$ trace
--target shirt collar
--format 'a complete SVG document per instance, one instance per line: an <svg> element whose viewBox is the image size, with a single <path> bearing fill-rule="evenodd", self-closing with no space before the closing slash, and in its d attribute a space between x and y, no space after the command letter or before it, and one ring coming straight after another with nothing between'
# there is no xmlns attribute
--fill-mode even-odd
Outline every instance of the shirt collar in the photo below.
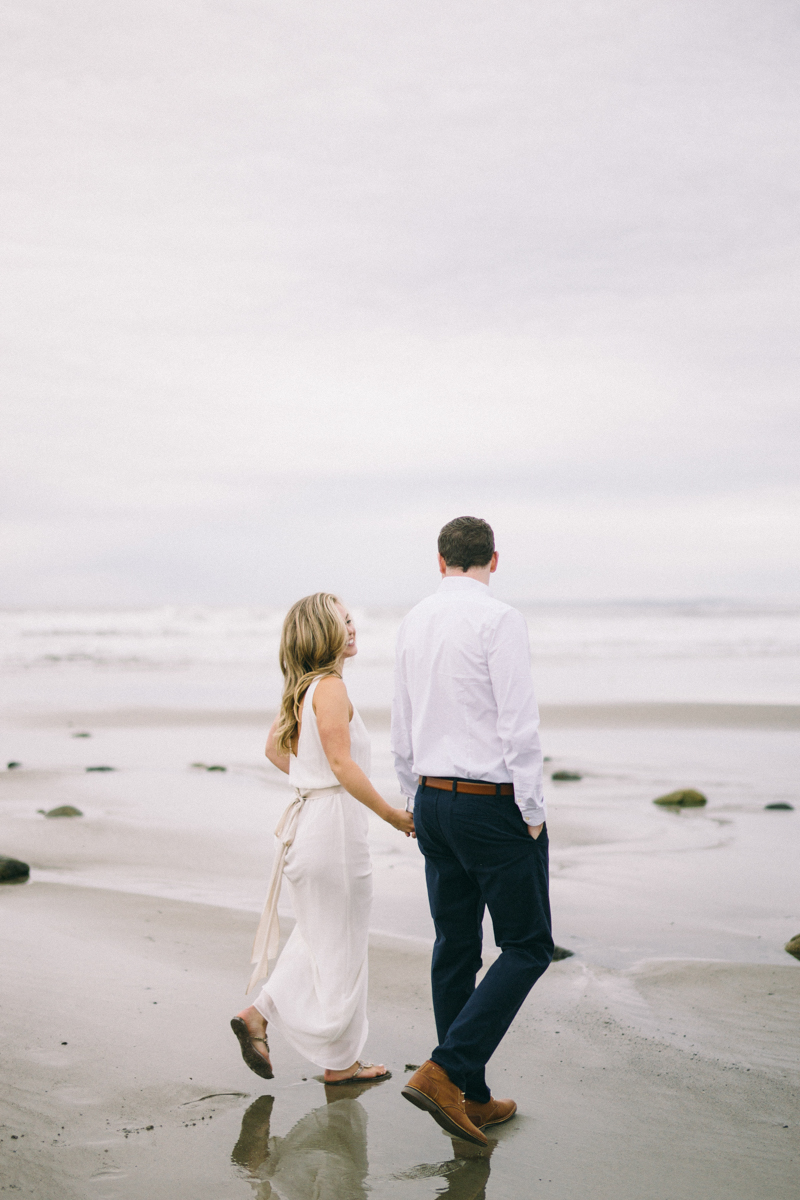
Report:
<svg viewBox="0 0 800 1200"><path fill-rule="evenodd" d="M489 586L476 579L468 576L446 576L441 579L438 591L468 591L477 589L480 593L485 595L489 594Z"/></svg>

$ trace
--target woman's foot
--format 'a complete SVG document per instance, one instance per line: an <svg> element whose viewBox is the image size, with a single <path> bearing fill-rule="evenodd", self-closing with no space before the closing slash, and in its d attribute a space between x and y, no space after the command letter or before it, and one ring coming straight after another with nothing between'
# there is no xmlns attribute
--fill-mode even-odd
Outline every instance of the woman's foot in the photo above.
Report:
<svg viewBox="0 0 800 1200"><path fill-rule="evenodd" d="M363 1064L358 1060L350 1067L342 1071L324 1070L324 1083L329 1084L342 1083L356 1080L363 1082L391 1077L384 1064Z"/></svg>
<svg viewBox="0 0 800 1200"><path fill-rule="evenodd" d="M232 1028L240 1043L244 1060L251 1070L263 1078L269 1079L273 1078L273 1074L266 1034L267 1022L255 1007L251 1006L237 1014L231 1022Z"/></svg>

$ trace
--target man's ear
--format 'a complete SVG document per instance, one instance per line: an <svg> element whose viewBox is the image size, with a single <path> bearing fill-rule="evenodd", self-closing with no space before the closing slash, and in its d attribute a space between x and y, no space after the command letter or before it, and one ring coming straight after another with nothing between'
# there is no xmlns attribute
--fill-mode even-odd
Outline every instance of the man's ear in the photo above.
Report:
<svg viewBox="0 0 800 1200"><path fill-rule="evenodd" d="M440 573L444 578L446 574L447 565L442 555L438 553L438 562Z"/></svg>
<svg viewBox="0 0 800 1200"><path fill-rule="evenodd" d="M495 551L492 556L490 563L490 573L494 573L497 569L499 559L499 555L497 551Z"/></svg>

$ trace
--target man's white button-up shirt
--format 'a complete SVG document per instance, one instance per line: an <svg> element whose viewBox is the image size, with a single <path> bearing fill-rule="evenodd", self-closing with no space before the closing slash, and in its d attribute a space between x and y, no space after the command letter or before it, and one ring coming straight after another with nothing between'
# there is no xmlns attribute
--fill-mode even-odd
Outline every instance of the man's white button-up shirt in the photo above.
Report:
<svg viewBox="0 0 800 1200"><path fill-rule="evenodd" d="M542 755L538 731L539 717L531 676L528 630L521 613L492 596L488 586L469 576L446 576L435 593L414 607L401 624L397 644L391 740L396 770L403 793L413 799L419 775L514 783L516 801L527 824L540 825L546 818L542 787Z"/></svg>

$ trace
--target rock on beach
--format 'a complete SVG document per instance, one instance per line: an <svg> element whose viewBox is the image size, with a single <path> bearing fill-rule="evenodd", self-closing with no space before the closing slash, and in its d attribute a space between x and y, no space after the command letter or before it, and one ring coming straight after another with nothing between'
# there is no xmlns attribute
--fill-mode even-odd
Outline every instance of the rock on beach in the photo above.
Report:
<svg viewBox="0 0 800 1200"><path fill-rule="evenodd" d="M79 817L83 816L82 811L71 805L62 805L47 811L41 809L36 810L47 818L70 817Z"/></svg>
<svg viewBox="0 0 800 1200"><path fill-rule="evenodd" d="M677 807L697 807L704 806L707 802L706 796L700 792L694 789L680 789L655 799L653 803L657 805Z"/></svg>
<svg viewBox="0 0 800 1200"><path fill-rule="evenodd" d="M555 781L579 781L582 779L582 775L578 772L566 770L559 770L552 773L551 779Z"/></svg>
<svg viewBox="0 0 800 1200"><path fill-rule="evenodd" d="M786 952L800 960L800 933L792 938L786 944L784 948Z"/></svg>
<svg viewBox="0 0 800 1200"><path fill-rule="evenodd" d="M28 864L10 857L0 856L0 882L11 882L29 879L30 869Z"/></svg>

